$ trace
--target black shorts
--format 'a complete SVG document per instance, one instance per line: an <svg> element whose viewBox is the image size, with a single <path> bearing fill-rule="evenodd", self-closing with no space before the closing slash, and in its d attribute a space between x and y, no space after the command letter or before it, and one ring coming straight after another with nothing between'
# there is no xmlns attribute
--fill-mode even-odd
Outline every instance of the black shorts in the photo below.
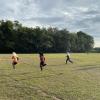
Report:
<svg viewBox="0 0 100 100"><path fill-rule="evenodd" d="M44 62L40 62L40 65L44 65Z"/></svg>
<svg viewBox="0 0 100 100"><path fill-rule="evenodd" d="M46 62L40 62L40 67L42 65L43 66L47 65L44 63Z"/></svg>
<svg viewBox="0 0 100 100"><path fill-rule="evenodd" d="M14 65L15 65L18 63L16 62L11 63Z"/></svg>

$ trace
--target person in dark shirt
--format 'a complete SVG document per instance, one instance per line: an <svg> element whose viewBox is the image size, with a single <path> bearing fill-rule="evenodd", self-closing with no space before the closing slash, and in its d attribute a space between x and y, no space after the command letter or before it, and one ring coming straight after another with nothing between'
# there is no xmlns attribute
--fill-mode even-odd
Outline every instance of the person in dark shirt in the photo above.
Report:
<svg viewBox="0 0 100 100"><path fill-rule="evenodd" d="M46 66L44 54L43 56L43 53L39 53L40 61L40 68L42 72L44 66Z"/></svg>

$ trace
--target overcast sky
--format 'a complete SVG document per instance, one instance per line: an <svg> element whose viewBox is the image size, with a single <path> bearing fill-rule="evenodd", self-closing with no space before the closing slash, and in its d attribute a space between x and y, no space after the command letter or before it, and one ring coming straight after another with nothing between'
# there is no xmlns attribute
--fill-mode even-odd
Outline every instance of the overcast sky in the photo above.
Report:
<svg viewBox="0 0 100 100"><path fill-rule="evenodd" d="M94 37L95 41L95 45L96 47L99 46L100 48L100 0L0 0L0 20L3 19L17 20L24 25L26 25L30 27L39 26L47 27L49 26L63 28L67 28L69 31L74 32L81 31L79 30L86 32Z"/></svg>

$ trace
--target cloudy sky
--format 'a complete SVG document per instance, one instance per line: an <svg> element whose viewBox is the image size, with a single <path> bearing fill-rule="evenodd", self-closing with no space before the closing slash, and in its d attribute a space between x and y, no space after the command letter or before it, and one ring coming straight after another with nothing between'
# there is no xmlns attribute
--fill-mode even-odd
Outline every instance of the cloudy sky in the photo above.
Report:
<svg viewBox="0 0 100 100"><path fill-rule="evenodd" d="M76 32L80 30L86 32L94 37L95 41L95 46L97 47L99 46L100 48L100 0L0 0L0 20L3 19L17 20L22 23L22 24L30 27L39 26L47 27L50 26L62 28L66 28L70 31L72 32Z"/></svg>

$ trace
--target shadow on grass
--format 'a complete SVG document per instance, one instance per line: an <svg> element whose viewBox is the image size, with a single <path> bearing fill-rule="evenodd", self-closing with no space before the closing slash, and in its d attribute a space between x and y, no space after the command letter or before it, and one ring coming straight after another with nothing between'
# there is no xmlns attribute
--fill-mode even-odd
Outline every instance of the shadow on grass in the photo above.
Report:
<svg viewBox="0 0 100 100"><path fill-rule="evenodd" d="M62 75L63 73L52 74L39 76L35 76L30 73L32 73L34 72L29 73L31 72L26 72L28 73L24 73L10 74L0 74L1 77L7 77L16 81L27 80L35 79L44 78L48 78ZM16 76L20 76L19 77L22 75L26 75L26 76L25 78L17 79L16 80ZM31 74L31 76L27 76L28 75Z"/></svg>
<svg viewBox="0 0 100 100"><path fill-rule="evenodd" d="M0 69L0 71L3 71L7 70L7 71L12 69L9 69L11 68L7 69Z"/></svg>
<svg viewBox="0 0 100 100"><path fill-rule="evenodd" d="M21 79L20 80L28 80L35 79L44 78L48 78L58 76L62 75L64 73L57 73L59 74L54 74L42 76L32 76L34 77L30 76L29 78L29 76L25 78ZM18 81L19 81L19 80L18 80Z"/></svg>
<svg viewBox="0 0 100 100"><path fill-rule="evenodd" d="M20 73L8 74L0 74L0 76L9 76L7 77L13 76L11 77L16 76L27 75L32 73L34 72L27 72L25 73Z"/></svg>
<svg viewBox="0 0 100 100"><path fill-rule="evenodd" d="M91 70L96 69L100 69L100 67L96 67L98 66L94 67L88 67L77 69L80 70Z"/></svg>
<svg viewBox="0 0 100 100"><path fill-rule="evenodd" d="M49 66L57 66L68 65L66 64L61 64L57 65L46 65Z"/></svg>
<svg viewBox="0 0 100 100"><path fill-rule="evenodd" d="M12 84L8 84L9 87L12 87L16 89L16 88L21 91L22 90L24 90L24 94L25 92L26 96L29 95L33 97L34 95L32 94L38 95L36 96L41 96L47 98L51 98L51 100L65 100L63 98L58 95L49 93L49 92L35 85L31 85L33 84L29 85L31 84L24 85L22 81L21 83ZM32 100L33 100L33 99L32 98Z"/></svg>

